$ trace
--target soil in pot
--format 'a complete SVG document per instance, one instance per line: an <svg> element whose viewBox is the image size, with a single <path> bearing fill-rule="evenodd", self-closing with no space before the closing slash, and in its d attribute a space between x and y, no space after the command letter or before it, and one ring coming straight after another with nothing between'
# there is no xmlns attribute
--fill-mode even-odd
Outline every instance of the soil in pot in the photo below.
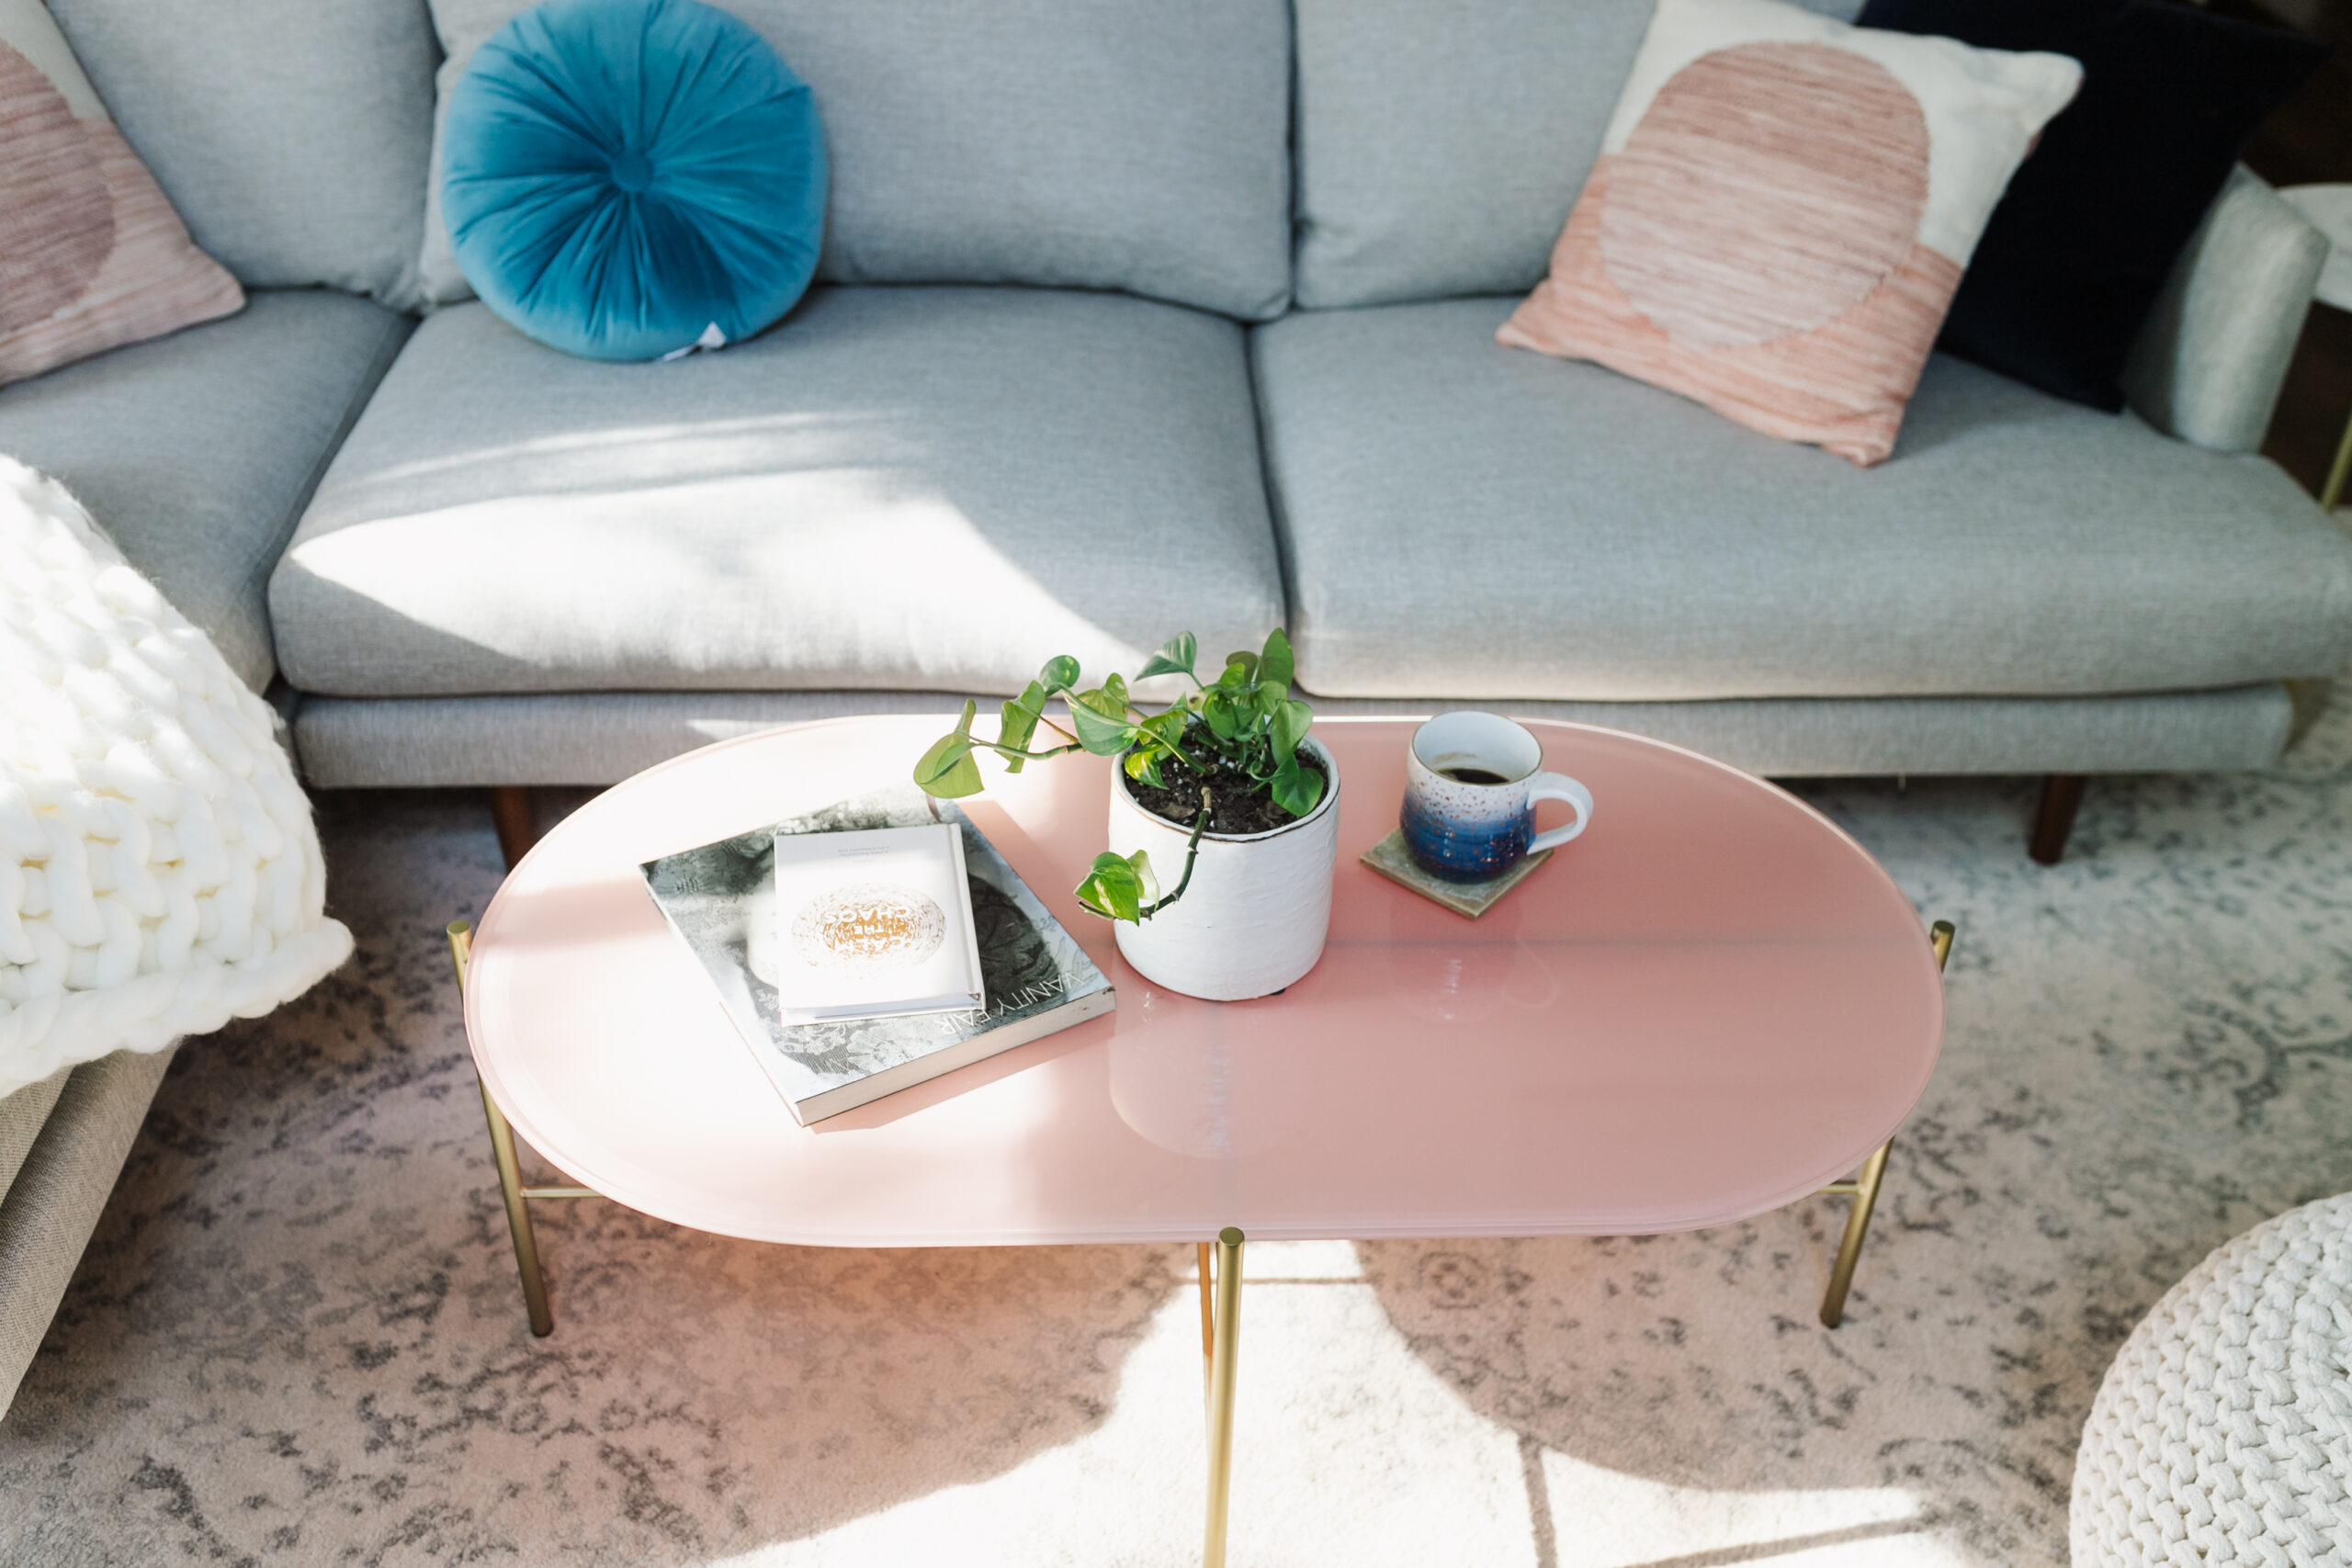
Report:
<svg viewBox="0 0 2352 1568"><path fill-rule="evenodd" d="M1299 820L1275 804L1269 793L1241 769L1212 754L1205 780L1210 795L1212 812L1208 831L1215 834L1249 835L1271 831ZM1181 761L1163 759L1160 769L1164 787L1154 787L1140 780L1122 778L1130 797L1150 813L1188 831L1199 814L1203 776ZM1295 753L1301 768L1326 777L1321 761L1304 745Z"/></svg>

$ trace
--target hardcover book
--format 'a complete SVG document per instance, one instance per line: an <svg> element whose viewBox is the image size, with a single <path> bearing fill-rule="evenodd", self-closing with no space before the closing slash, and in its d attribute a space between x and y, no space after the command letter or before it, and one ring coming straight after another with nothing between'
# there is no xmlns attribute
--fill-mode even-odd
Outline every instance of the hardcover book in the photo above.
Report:
<svg viewBox="0 0 2352 1568"><path fill-rule="evenodd" d="M985 1005L981 970L971 922L965 854L958 828L935 822L927 826L775 835L775 872L779 943L774 976L780 1015L788 1024L979 1009Z"/></svg>
<svg viewBox="0 0 2352 1568"><path fill-rule="evenodd" d="M909 784L858 797L746 834L656 860L643 866L650 893L711 979L729 1016L798 1122L806 1125L1113 1010L1115 998L1110 982L973 824L951 803L933 800ZM775 982L782 936L777 917L775 863L778 837L933 825L951 825L959 836L986 1004L971 1010L799 1023L785 1020Z"/></svg>

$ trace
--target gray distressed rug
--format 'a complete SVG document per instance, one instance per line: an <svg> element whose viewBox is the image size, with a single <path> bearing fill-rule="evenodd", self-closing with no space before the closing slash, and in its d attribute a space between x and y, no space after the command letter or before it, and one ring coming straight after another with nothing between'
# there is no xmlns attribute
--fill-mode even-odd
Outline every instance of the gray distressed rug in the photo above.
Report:
<svg viewBox="0 0 2352 1568"><path fill-rule="evenodd" d="M1189 1256L1160 1247L868 1253L759 1247L682 1232L602 1202L540 1209L559 1329L547 1342L527 1336L439 928L483 907L498 878L486 813L465 796L351 794L322 804L334 911L358 934L359 957L301 1003L183 1050L49 1340L0 1431L0 1562L28 1564L1183 1564L1198 1551L1202 1394ZM2268 776L2097 781L2065 865L2034 868L2020 850L2030 790L2017 782L1852 783L1804 789L1883 858L1925 912L1959 924L1944 1061L1897 1149L1846 1326L1829 1334L1813 1317L1843 1201L1814 1201L1730 1229L1649 1239L1256 1247L1250 1257L1232 1544L1237 1565L2062 1564L2072 1454L2098 1377L2135 1318L2211 1247L2269 1215L2352 1182L2352 715L2337 713Z"/></svg>

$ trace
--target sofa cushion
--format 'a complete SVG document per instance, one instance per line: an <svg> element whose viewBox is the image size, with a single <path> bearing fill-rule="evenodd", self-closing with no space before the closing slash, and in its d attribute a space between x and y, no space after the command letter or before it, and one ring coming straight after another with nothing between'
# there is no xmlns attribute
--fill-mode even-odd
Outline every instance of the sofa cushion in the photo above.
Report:
<svg viewBox="0 0 2352 1568"><path fill-rule="evenodd" d="M0 273L0 381L16 381L96 354L232 313L243 306L244 295L233 276L192 244L185 227L107 112L45 9L35 0L19 0L0 9L0 194L8 227Z"/></svg>
<svg viewBox="0 0 2352 1568"><path fill-rule="evenodd" d="M1340 307L1532 288L1544 276L1551 249L1584 183L1649 21L1654 0L1296 0L1298 216L1296 296L1302 307ZM1810 8L1850 22L1862 0L1800 0Z"/></svg>
<svg viewBox="0 0 2352 1568"><path fill-rule="evenodd" d="M1972 257L1940 337L1946 350L2074 400L2116 412L2125 406L2120 377L2132 345L2175 263L2232 175L2250 136L2311 76L2332 51L2322 39L2160 0L1871 0L1863 26L1954 38L1980 48L2062 51L2086 67L2078 98L2052 122L2001 197Z"/></svg>
<svg viewBox="0 0 2352 1568"><path fill-rule="evenodd" d="M1790 696L2099 694L2191 689L2339 671L2352 654L2352 547L2283 472L2264 459L2204 451L1941 355L1930 360L1892 460L1869 470L1729 424L1697 405L1596 367L1512 353L1489 340L1511 302L1488 299L1292 316L1255 333L1254 353L1277 515L1285 536L1300 684L1334 696L1636 700Z"/></svg>
<svg viewBox="0 0 2352 1568"><path fill-rule="evenodd" d="M1821 446L1865 467L1884 460L1982 228L2040 130L2078 90L2083 68L2065 55L1974 50L1949 39L1854 28L1776 0L1661 0L1597 161L1555 249L1549 276L1516 310L1498 338L1509 345L1593 361L1693 399L1755 430Z"/></svg>
<svg viewBox="0 0 2352 1568"><path fill-rule="evenodd" d="M268 575L327 460L411 327L408 319L349 296L316 291L262 291L238 315L125 348L0 389L0 450L61 479L167 599L209 634L236 673L257 692L267 684L275 666L264 598Z"/></svg>
<svg viewBox="0 0 2352 1568"><path fill-rule="evenodd" d="M820 279L860 283L1012 283L1120 289L1252 320L1277 315L1289 299L1291 29L1285 0L1188 0L1182 5L1102 5L1094 0L731 0L728 8L763 34L814 92L832 168ZM444 102L476 49L529 0L431 0L447 60L439 75ZM428 208L423 265L428 294L438 302L467 298L435 198Z"/></svg>
<svg viewBox="0 0 2352 1568"><path fill-rule="evenodd" d="M199 245L249 286L333 286L409 309L422 299L414 281L431 130L435 42L422 0L49 0L50 7L122 131L157 178Z"/></svg>
<svg viewBox="0 0 2352 1568"><path fill-rule="evenodd" d="M308 693L393 695L639 689L885 689L1017 691L1046 658L1066 650L1094 670L1132 669L1170 632L1192 627L1207 649L1253 646L1283 613L1240 329L1219 318L1110 294L1001 289L819 289L777 330L722 353L646 366L574 360L526 340L475 303L435 313L413 338L326 477L272 583L272 613L288 680Z"/></svg>

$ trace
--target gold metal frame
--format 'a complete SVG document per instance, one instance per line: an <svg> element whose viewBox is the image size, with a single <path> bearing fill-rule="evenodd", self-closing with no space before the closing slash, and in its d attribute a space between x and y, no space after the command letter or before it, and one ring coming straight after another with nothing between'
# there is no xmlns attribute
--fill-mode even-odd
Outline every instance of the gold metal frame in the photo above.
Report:
<svg viewBox="0 0 2352 1568"><path fill-rule="evenodd" d="M1225 1566L1233 1458L1233 1430L1237 1386L1243 1231L1227 1226L1214 1241L1196 1244L1204 1373L1207 1462L1203 1568ZM526 1186L522 1182L513 1131L484 1085L481 1097L532 1332L541 1337L552 1333L553 1322L527 1204L532 1200L594 1198L602 1195L581 1186ZM1820 1191L1853 1199L1819 1316L1826 1328L1839 1324L1891 1151L1891 1139L1870 1155L1856 1178L1830 1183ZM472 932L468 921L456 920L446 929L463 1004L468 976ZM1952 922L1938 920L1928 933L1940 975L1948 960L1955 932Z"/></svg>
<svg viewBox="0 0 2352 1568"><path fill-rule="evenodd" d="M575 1186L527 1186L523 1183L512 1129L484 1084L478 1080L531 1329L535 1337L545 1337L552 1333L553 1321L527 1204L530 1200L582 1199L602 1197L592 1189ZM447 934L457 974L461 1007L465 1001L471 938L470 925L461 919L447 925Z"/></svg>
<svg viewBox="0 0 2352 1568"><path fill-rule="evenodd" d="M1234 1227L1222 1228L1215 1245L1216 1262L1212 1309L1209 1268L1211 1244L1200 1243L1196 1254L1201 1266L1207 1398L1207 1480L1203 1561L1204 1568L1224 1568L1232 1462L1232 1440L1236 1384L1243 1231Z"/></svg>
<svg viewBox="0 0 2352 1568"><path fill-rule="evenodd" d="M1852 1201L1819 1315L1824 1327L1835 1329L1841 1322L1855 1268L1872 1214L1891 1148L1891 1139L1870 1155L1856 1178L1830 1183L1820 1190L1822 1194L1849 1196ZM1937 920L1930 928L1929 938L1940 976L1948 960L1956 930L1951 921Z"/></svg>
<svg viewBox="0 0 2352 1568"><path fill-rule="evenodd" d="M2352 476L2352 415L2347 415L2346 423L2319 498L2321 507L2331 513L2346 490L2347 476Z"/></svg>

